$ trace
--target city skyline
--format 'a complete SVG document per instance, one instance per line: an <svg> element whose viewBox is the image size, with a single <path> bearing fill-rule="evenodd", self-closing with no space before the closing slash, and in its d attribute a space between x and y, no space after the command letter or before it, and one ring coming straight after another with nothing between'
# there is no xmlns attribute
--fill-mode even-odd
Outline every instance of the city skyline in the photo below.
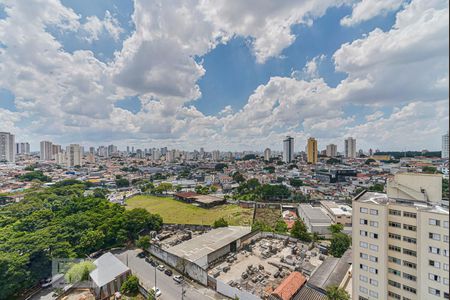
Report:
<svg viewBox="0 0 450 300"><path fill-rule="evenodd" d="M92 4L76 1L34 3L17 1L6 2L0 6L0 69L9 71L0 76L0 130L13 133L21 140L28 141L35 151L40 140L50 140L58 144L116 144L120 146L166 145L172 148L196 149L212 144L221 149L251 150L278 149L280 140L289 135L302 142L294 146L303 149L309 136L315 136L321 149L330 144L341 145L342 137L349 136L356 138L360 149L378 148L392 150L440 149L441 136L448 130L448 1L383 1L377 5L368 1L329 1L320 5L293 1L256 3L225 1L219 2L197 1L161 2L158 6L136 0ZM252 21L240 23L245 18Z"/></svg>

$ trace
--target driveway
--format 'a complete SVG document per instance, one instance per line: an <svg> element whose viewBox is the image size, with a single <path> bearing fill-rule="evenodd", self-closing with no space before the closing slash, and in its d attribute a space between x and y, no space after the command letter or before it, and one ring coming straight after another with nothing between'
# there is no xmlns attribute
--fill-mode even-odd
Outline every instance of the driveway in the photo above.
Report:
<svg viewBox="0 0 450 300"><path fill-rule="evenodd" d="M155 285L155 274L156 276L156 286L161 290L162 294L159 299L164 300L176 300L181 299L182 286L174 281L173 276L180 274L172 269L173 273L172 276L168 276L162 271L160 271L153 267L142 258L137 257L139 250L124 250L126 251L115 252L114 254L131 269L132 273L138 277L142 286L148 290L152 289ZM228 299L212 290L190 281L186 280L184 285L185 293L184 299L189 300L217 300ZM169 267L165 265L167 269Z"/></svg>

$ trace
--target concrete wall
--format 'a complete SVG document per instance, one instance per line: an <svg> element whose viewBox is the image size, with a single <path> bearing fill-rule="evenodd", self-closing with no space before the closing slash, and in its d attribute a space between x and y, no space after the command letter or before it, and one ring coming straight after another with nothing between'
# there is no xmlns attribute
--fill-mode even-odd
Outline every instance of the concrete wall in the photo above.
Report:
<svg viewBox="0 0 450 300"><path fill-rule="evenodd" d="M237 289L237 288L232 287L225 283L219 280L216 280L216 287L217 287L216 291L221 294L231 298L233 299L237 296L240 300L261 300L261 298L246 291Z"/></svg>
<svg viewBox="0 0 450 300"><path fill-rule="evenodd" d="M152 244L148 250L151 254L163 261L170 266L174 268L180 272L188 276L194 280L206 286L207 284L207 272L197 265L188 261L188 260L178 257ZM183 266L184 264L184 272L182 271Z"/></svg>

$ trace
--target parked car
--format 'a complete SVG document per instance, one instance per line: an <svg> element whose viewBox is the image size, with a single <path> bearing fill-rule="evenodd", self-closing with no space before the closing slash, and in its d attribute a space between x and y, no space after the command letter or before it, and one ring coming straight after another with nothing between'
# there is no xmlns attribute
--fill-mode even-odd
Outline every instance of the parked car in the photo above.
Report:
<svg viewBox="0 0 450 300"><path fill-rule="evenodd" d="M173 273L172 270L168 269L166 269L164 273L169 276L172 276Z"/></svg>
<svg viewBox="0 0 450 300"><path fill-rule="evenodd" d="M152 261L152 259L147 257L145 257L145 261L150 264Z"/></svg>
<svg viewBox="0 0 450 300"><path fill-rule="evenodd" d="M162 294L161 290L159 288L155 287L153 287L152 290L153 290L156 297L160 297Z"/></svg>
<svg viewBox="0 0 450 300"><path fill-rule="evenodd" d="M183 277L180 275L175 275L173 278L174 281L178 283L182 283L183 281Z"/></svg>
<svg viewBox="0 0 450 300"><path fill-rule="evenodd" d="M157 267L157 263L153 260L150 261L151 266L156 267Z"/></svg>
<svg viewBox="0 0 450 300"><path fill-rule="evenodd" d="M157 269L161 271L164 271L165 268L164 265L158 265Z"/></svg>
<svg viewBox="0 0 450 300"><path fill-rule="evenodd" d="M59 281L64 278L64 274L56 274L56 275L50 278L45 279L41 281L41 286L42 288L46 288L51 286Z"/></svg>
<svg viewBox="0 0 450 300"><path fill-rule="evenodd" d="M142 258L146 257L145 256L145 253L143 252L141 252L137 254L137 257Z"/></svg>

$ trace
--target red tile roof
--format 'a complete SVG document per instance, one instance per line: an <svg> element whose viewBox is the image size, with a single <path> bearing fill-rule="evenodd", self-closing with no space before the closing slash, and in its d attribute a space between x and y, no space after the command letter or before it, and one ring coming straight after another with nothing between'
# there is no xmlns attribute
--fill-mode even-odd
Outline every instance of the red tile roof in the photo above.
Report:
<svg viewBox="0 0 450 300"><path fill-rule="evenodd" d="M292 298L297 292L306 282L306 278L299 272L292 272L287 278L283 280L280 285L276 288L272 294L274 296L281 300L291 300Z"/></svg>

